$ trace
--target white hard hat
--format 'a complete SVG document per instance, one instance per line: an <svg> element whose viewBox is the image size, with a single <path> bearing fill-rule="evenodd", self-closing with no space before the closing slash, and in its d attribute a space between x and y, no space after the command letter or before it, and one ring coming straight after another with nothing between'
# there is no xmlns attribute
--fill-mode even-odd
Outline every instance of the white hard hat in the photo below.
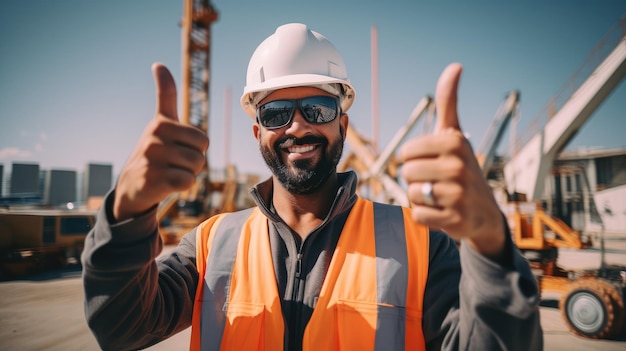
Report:
<svg viewBox="0 0 626 351"><path fill-rule="evenodd" d="M256 118L256 108L258 103L269 94L277 89L300 86L310 86L319 88L339 97L341 101L342 111L347 111L353 103L355 96L355 92L349 81L346 68L342 58L332 43L319 33L309 30L306 25L298 23L292 23L279 26L274 33L260 44L253 54L248 65L246 85L241 100L241 105L246 113L252 118Z"/></svg>

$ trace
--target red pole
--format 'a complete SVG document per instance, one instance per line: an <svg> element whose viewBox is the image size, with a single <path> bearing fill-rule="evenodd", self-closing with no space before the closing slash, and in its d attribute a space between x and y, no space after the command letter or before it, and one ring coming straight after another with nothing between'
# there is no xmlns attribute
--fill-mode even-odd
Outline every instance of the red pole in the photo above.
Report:
<svg viewBox="0 0 626 351"><path fill-rule="evenodd" d="M378 145L379 113L379 93L378 70L378 32L376 26L372 26L371 31L371 73L372 77L371 86L372 99L371 97L372 119L372 142L376 149Z"/></svg>
<svg viewBox="0 0 626 351"><path fill-rule="evenodd" d="M231 88L227 87L225 92L224 117L224 153L225 151L224 160L226 167L230 165L230 147L231 125Z"/></svg>

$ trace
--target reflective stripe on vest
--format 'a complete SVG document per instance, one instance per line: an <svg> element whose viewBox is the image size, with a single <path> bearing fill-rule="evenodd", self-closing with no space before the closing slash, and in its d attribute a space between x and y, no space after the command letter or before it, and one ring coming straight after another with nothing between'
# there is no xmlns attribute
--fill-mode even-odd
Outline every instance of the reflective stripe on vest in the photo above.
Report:
<svg viewBox="0 0 626 351"><path fill-rule="evenodd" d="M428 271L429 243L428 228L412 223L409 209L375 203L359 198L349 215L332 258L316 305L304 333L303 350L425 350L422 326L423 295ZM194 308L191 350L283 350L284 324L273 265L266 217L256 208L242 212L220 215L205 222L197 230L197 267L204 284L198 284Z"/></svg>

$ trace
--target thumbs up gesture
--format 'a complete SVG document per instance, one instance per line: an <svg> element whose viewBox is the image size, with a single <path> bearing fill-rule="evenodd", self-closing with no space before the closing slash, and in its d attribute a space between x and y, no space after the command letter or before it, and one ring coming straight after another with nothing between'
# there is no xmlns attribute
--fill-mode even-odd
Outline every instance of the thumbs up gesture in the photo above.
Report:
<svg viewBox="0 0 626 351"><path fill-rule="evenodd" d="M400 157L403 162L402 175L408 185L407 194L412 207L412 216L415 221L444 231L455 240L466 239L480 253L486 256L496 258L502 253L505 240L505 224L502 214L490 188L483 175L469 143L462 133L457 113L457 92L462 68L460 64L452 63L443 71L437 83L436 100L437 120L433 134L418 137L405 143L400 151Z"/></svg>
<svg viewBox="0 0 626 351"><path fill-rule="evenodd" d="M156 88L156 110L154 118L148 123L135 148L122 170L115 189L113 209L113 215L117 221L131 218L149 209L167 197L171 193L187 189L193 185L196 174L200 172L204 166L206 161L205 153L209 143L208 137L200 130L192 126L179 123L177 112L177 95L175 82L169 70L161 64L156 63L152 67Z"/></svg>

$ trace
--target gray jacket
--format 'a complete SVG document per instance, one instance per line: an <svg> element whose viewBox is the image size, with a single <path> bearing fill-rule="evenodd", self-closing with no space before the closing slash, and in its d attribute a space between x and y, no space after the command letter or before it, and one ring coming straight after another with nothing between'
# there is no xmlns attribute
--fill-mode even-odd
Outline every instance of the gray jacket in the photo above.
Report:
<svg viewBox="0 0 626 351"><path fill-rule="evenodd" d="M96 226L87 236L82 259L87 323L104 350L120 350L144 348L159 342L190 326L195 292L199 280L195 259L195 229L187 234L173 251L156 259L162 249L154 210L131 220L111 224L111 192L98 215ZM461 249L444 233L431 230L428 279L424 299L422 326L428 350L540 350L544 347L538 307L540 300L535 279L526 261L507 235L507 262L494 262L478 254L467 245L461 245ZM285 351L300 350L302 335L311 315L341 230L356 198L356 173L341 173L339 178L342 183L330 212L324 222L303 240L287 226L273 210L271 204L272 180L259 183L251 192L258 206L270 221L270 242L286 328ZM301 278L295 278L297 257L301 258Z"/></svg>

